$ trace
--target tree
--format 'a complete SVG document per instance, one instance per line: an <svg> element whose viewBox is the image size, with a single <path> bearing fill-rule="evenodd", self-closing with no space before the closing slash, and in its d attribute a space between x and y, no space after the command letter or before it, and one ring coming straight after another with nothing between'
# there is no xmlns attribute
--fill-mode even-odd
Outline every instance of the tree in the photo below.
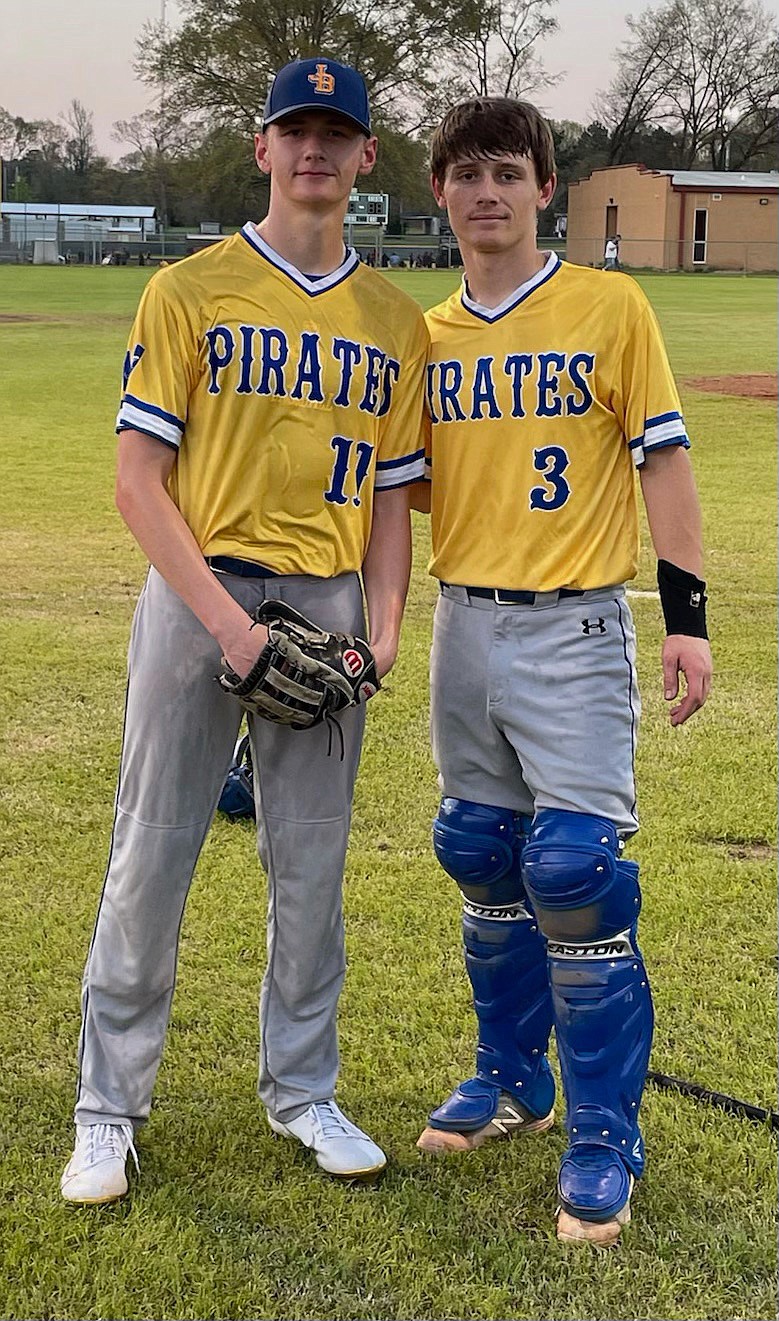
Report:
<svg viewBox="0 0 779 1321"><path fill-rule="evenodd" d="M172 223L194 225L205 219L225 226L240 225L248 219L259 220L267 213L269 184L254 163L251 135L232 127L220 126L208 130L200 140L193 140L187 152L175 160L170 183L169 202Z"/></svg>
<svg viewBox="0 0 779 1321"><path fill-rule="evenodd" d="M165 227L169 222L169 197L175 161L183 156L192 139L192 127L178 113L174 114L166 103L160 100L146 111L126 121L115 121L112 137L119 142L129 142L136 150L122 159L123 169L136 171L153 198L161 222Z"/></svg>
<svg viewBox="0 0 779 1321"><path fill-rule="evenodd" d="M535 54L538 43L558 29L559 24L551 11L556 7L556 0L467 0L453 7L448 45L452 72L448 90L467 96L528 96L557 80L543 69Z"/></svg>
<svg viewBox="0 0 779 1321"><path fill-rule="evenodd" d="M429 214L436 209L430 188L426 146L422 141L411 139L404 133L387 128L380 128L377 164L373 172L367 177L358 177L356 188L362 192L388 193L390 200L390 228L395 227L401 213Z"/></svg>
<svg viewBox="0 0 779 1321"><path fill-rule="evenodd" d="M138 43L137 76L171 96L175 104L202 114L209 123L254 128L261 114L271 77L277 69L293 59L328 53L358 68L366 79L377 123L414 133L438 117L442 96L527 92L551 81L534 58L536 44L558 25L552 13L557 0L384 0L381 5L372 0L180 0L185 22L172 35L160 24L147 24Z"/></svg>
<svg viewBox="0 0 779 1321"><path fill-rule="evenodd" d="M775 137L779 91L776 21L758 0L666 0L655 9L647 9L637 18L626 19L632 38L617 50L619 72L599 107L601 117L611 131L610 164L637 158L636 140L648 129L663 128L677 140L677 166L690 169L697 165L717 169L729 168L734 143L738 143L743 167Z"/></svg>
<svg viewBox="0 0 779 1321"><path fill-rule="evenodd" d="M551 125L555 144L555 154L558 183L551 207L539 214L539 234L547 236L554 233L556 217L567 214L568 204L568 187L571 181L586 177L595 169L604 166L608 161L609 135L604 126L596 121L585 127L573 121L552 121Z"/></svg>
<svg viewBox="0 0 779 1321"><path fill-rule="evenodd" d="M0 106L0 155L11 161L21 161L34 152L41 152L50 160L58 156L62 157L65 139L65 129L49 120L27 121L20 116L15 116Z"/></svg>
<svg viewBox="0 0 779 1321"><path fill-rule="evenodd" d="M370 0L240 0L180 0L185 19L179 30L169 35L161 24L147 24L138 43L137 75L159 89L164 86L173 103L201 113L212 125L232 125L249 129L256 127L273 73L290 60L326 53L358 67L367 81L377 118L406 115L411 106L434 84L430 68L436 45L446 37L446 13L432 0L389 0L381 6Z"/></svg>
<svg viewBox="0 0 779 1321"><path fill-rule="evenodd" d="M78 99L72 99L67 111L61 117L66 129L70 131L70 136L66 137L64 148L66 161L75 174L82 177L87 175L96 157L96 153L92 114Z"/></svg>
<svg viewBox="0 0 779 1321"><path fill-rule="evenodd" d="M66 133L63 126L47 120L27 121L21 116L15 116L6 110L0 108L0 152L7 164L6 179L16 201L38 200L47 201L54 197L69 201L67 187L71 176L65 158Z"/></svg>

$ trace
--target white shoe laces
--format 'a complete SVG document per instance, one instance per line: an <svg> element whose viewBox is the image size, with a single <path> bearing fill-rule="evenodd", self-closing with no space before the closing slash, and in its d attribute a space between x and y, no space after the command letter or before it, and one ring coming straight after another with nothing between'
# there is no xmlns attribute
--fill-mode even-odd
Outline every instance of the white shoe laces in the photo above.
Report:
<svg viewBox="0 0 779 1321"><path fill-rule="evenodd" d="M140 1172L139 1161L133 1141L133 1130L131 1126L106 1123L86 1125L81 1133L81 1141L85 1142L87 1150L87 1163L91 1165L106 1159L126 1160L128 1153L132 1156L136 1170Z"/></svg>
<svg viewBox="0 0 779 1321"><path fill-rule="evenodd" d="M338 1138L347 1137L352 1138L356 1136L352 1125L347 1121L333 1101L326 1101L313 1104L315 1111L322 1130L323 1138Z"/></svg>

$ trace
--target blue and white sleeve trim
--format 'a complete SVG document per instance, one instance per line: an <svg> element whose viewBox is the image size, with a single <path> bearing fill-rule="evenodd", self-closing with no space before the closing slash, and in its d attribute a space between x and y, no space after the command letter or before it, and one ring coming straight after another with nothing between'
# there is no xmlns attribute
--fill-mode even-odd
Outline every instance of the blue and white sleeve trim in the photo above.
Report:
<svg viewBox="0 0 779 1321"><path fill-rule="evenodd" d="M424 462L425 452L423 447L411 454L394 459L376 462L375 490L385 490L409 484L421 479L424 475Z"/></svg>
<svg viewBox="0 0 779 1321"><path fill-rule="evenodd" d="M627 443L636 466L642 466L648 453L669 446L679 446L690 449L690 442L686 432L684 421L680 413L672 411L647 419L643 434Z"/></svg>
<svg viewBox="0 0 779 1321"><path fill-rule="evenodd" d="M157 438L168 445L178 448L183 437L185 423L176 416L127 393L122 398L116 424L117 432L127 429L134 429Z"/></svg>

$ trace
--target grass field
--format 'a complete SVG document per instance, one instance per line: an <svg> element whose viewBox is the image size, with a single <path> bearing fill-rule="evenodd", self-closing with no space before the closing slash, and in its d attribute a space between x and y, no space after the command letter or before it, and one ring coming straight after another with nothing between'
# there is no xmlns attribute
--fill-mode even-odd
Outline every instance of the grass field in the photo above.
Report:
<svg viewBox="0 0 779 1321"><path fill-rule="evenodd" d="M413 1146L426 1111L471 1069L472 1022L460 955L458 894L432 858L428 829L438 799L427 739L427 660L434 589L425 572L427 526L416 523L417 556L400 661L370 715L346 879L349 969L341 1011L342 1103L389 1150L391 1166L377 1190L350 1190L319 1177L305 1152L271 1136L255 1096L256 1001L263 963L264 896L249 827L217 820L206 843L185 919L173 1018L150 1123L139 1139L143 1175L126 1201L103 1211L70 1209L59 1200L58 1179L70 1147L80 977L105 866L120 740L127 634L145 564L113 509L113 419L125 339L145 270L0 268L0 410L2 733L0 772L2 831L0 966L5 969L0 1026L4 1078L0 1099L0 1314L4 1318L267 1318L376 1319L770 1318L776 1316L776 1143L769 1130L650 1089L643 1109L649 1163L621 1249L606 1256L562 1248L554 1238L555 1172L564 1143L563 1129L438 1165L423 1160ZM652 974L658 1018L652 1066L774 1108L776 1075L774 410L770 403L695 391L681 387L705 513L716 685L709 707L679 732L670 730L661 695L659 606L651 596L635 597L645 712L639 752L641 831L630 851L643 864L643 947ZM641 277L661 319L677 376L775 371L773 279ZM392 276L427 306L454 287L454 273L408 272ZM638 589L653 588L653 559L645 539Z"/></svg>

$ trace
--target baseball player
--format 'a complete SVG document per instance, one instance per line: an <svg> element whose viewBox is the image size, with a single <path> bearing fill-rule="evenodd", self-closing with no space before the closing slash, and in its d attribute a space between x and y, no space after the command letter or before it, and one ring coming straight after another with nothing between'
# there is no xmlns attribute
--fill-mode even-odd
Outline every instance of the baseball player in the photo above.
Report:
<svg viewBox="0 0 779 1321"><path fill-rule="evenodd" d="M478 1021L477 1071L432 1112L418 1145L427 1151L461 1151L494 1136L545 1131L553 1122L554 1084L545 1051L554 1024L571 1140L560 1167L558 1237L612 1244L629 1218L631 1187L645 1165L638 1116L654 1021L647 976L636 938L640 899L637 864L623 858L624 843L637 829L634 761L639 714L633 624L623 585L636 574L639 544L634 472L638 470L658 561L658 582L668 633L663 650L665 697L676 699L682 673L687 690L670 715L672 725L683 724L706 700L712 667L705 623L700 517L680 405L654 314L632 279L570 265L536 247L537 213L549 206L555 186L552 134L536 108L514 100L478 99L452 108L432 139L432 181L437 202L446 207L465 262L463 287L427 314L432 346L427 382L431 426L432 574L440 580L431 662L433 747L443 797L434 826L434 851L464 895L464 954Z"/></svg>
<svg viewBox="0 0 779 1321"><path fill-rule="evenodd" d="M348 199L358 173L369 173L377 156L365 84L355 69L319 57L284 66L272 84L256 146L256 164L271 180L268 218L154 276L145 290L129 340L119 416L117 506L151 564L133 622L122 758L109 863L84 978L75 1150L62 1178L62 1196L73 1202L108 1202L127 1192L126 1163L138 1128L148 1116L174 989L179 928L192 875L225 778L244 709L216 680L222 666L238 684L264 655L270 630L255 621L255 609L272 599L292 617L359 637L364 634L362 573L372 651L379 677L393 666L411 564L407 484L423 473L422 411L428 336L417 305L361 263L341 238ZM268 875L268 965L262 989L259 1093L273 1130L311 1147L321 1168L335 1176L370 1179L386 1165L383 1151L341 1112L334 1099L338 1062L336 1011L345 968L341 889L353 789L363 733L364 706L349 706L335 727L292 728L250 715L260 857ZM297 686L277 669L279 689Z"/></svg>

